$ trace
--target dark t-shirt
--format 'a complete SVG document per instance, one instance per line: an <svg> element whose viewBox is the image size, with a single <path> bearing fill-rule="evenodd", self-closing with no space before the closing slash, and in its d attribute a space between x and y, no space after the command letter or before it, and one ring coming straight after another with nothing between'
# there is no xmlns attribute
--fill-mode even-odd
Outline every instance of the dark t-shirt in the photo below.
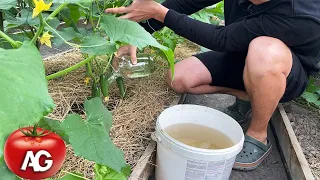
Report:
<svg viewBox="0 0 320 180"><path fill-rule="evenodd" d="M169 9L163 24L153 19L147 21L149 22L140 24L151 34L154 30L158 30L165 26L171 29L176 33L198 44L214 51L231 52L247 52L249 44L254 38L261 36L267 36L277 38L281 40L297 55L308 74L314 74L320 70L318 63L320 59L320 0L271 0L260 5L255 5L247 0L224 0L225 18L225 26L207 24L193 19L188 16L208 6L218 3L221 0L167 0L162 4Z"/></svg>

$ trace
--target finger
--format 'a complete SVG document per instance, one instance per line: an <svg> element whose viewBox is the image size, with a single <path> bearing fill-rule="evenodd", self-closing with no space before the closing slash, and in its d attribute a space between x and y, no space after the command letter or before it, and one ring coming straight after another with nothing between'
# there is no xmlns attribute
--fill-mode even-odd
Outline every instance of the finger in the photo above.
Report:
<svg viewBox="0 0 320 180"><path fill-rule="evenodd" d="M105 10L106 13L119 14L123 14L129 12L130 9L127 7L120 7L118 8L109 8Z"/></svg>
<svg viewBox="0 0 320 180"><path fill-rule="evenodd" d="M122 55L123 54L124 54L128 53L129 49L129 46L123 46L119 48L117 52L117 55L116 56L118 57Z"/></svg>
<svg viewBox="0 0 320 180"><path fill-rule="evenodd" d="M134 17L132 15L131 13L127 14L126 14L119 17L121 19L129 19L129 20Z"/></svg>
<svg viewBox="0 0 320 180"><path fill-rule="evenodd" d="M137 56L136 55L137 51L137 47L133 47L133 45L130 49L130 53L132 64L136 64L137 62Z"/></svg>

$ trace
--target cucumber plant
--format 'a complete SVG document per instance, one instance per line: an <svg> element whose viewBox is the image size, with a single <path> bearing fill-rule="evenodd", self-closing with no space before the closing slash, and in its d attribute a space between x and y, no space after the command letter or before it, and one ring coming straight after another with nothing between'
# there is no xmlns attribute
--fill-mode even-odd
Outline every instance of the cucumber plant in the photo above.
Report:
<svg viewBox="0 0 320 180"><path fill-rule="evenodd" d="M100 94L107 100L108 96L109 85L106 80L110 71L110 65L115 53L120 46L131 43L140 49L151 47L157 49L163 53L169 64L172 72L174 69L174 55L171 49L161 44L138 24L131 21L119 19L116 16L104 13L104 8L129 5L130 0L64 0L1 0L0 5L1 22L0 33L0 90L2 96L0 106L0 170L1 178L9 180L18 178L6 167L3 156L3 148L7 136L17 128L36 124L41 127L51 130L57 133L69 144L73 147L75 154L96 163L95 170L97 179L114 176L125 179L130 173L130 168L126 163L122 151L115 146L109 136L109 132L112 124L112 116L103 103ZM92 86L92 98L85 101L84 106L86 113L86 119L82 119L79 114L70 114L62 121L53 120L46 117L55 107L54 101L48 92L48 81L71 72L82 66L86 66L86 82ZM56 47L65 44L80 50L84 59L74 65L53 74L46 75L39 49L40 45L52 46ZM123 79L118 79L117 83L121 91L121 97L125 97L125 90ZM68 177L71 176L82 177L77 174L69 172ZM87 24L87 28L79 27L80 22ZM61 22L65 23L61 27Z"/></svg>

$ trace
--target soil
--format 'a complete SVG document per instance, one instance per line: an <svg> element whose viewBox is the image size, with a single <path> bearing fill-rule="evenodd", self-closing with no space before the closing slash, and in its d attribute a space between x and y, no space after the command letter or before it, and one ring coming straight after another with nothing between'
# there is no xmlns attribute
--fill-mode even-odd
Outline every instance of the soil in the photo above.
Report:
<svg viewBox="0 0 320 180"><path fill-rule="evenodd" d="M116 146L124 152L126 161L133 169L145 150L150 140L150 135L154 130L156 117L178 96L173 91L169 89L165 82L167 69L160 68L150 76L145 78L131 79L125 79L125 84L127 88L127 95L125 99L121 99L115 83L110 89L110 101L104 105L113 113L113 125L110 134L110 136ZM70 113L80 113L84 119L85 115L82 102L90 96L91 88L86 86L84 82L85 76L85 68L83 67L62 77L49 81L49 92L55 101L56 107L52 113L47 116L53 119L62 120ZM54 178L60 178L68 172L73 172L83 174L85 178L93 179L94 175L93 168L94 162L89 161L75 155L71 146L67 146L67 157L62 168ZM51 74L75 64L83 59L79 51L74 50L50 58L44 62L47 74ZM175 54L176 60L181 60L194 54L199 51L199 47L187 40L185 43L178 45Z"/></svg>
<svg viewBox="0 0 320 180"><path fill-rule="evenodd" d="M290 120L295 133L310 167L313 174L316 180L320 180L320 123L320 116L319 112L316 112L304 107L300 106L293 102L284 104L285 110Z"/></svg>

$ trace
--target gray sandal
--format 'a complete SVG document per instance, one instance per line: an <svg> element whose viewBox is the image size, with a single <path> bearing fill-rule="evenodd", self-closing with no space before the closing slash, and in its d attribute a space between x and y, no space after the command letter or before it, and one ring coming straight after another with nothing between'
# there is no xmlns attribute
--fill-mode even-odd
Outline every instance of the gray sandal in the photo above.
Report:
<svg viewBox="0 0 320 180"><path fill-rule="evenodd" d="M272 147L271 143L268 140L266 145L254 138L247 135L245 135L245 139L242 151L237 155L235 163L233 169L245 171L248 171L256 169L266 157L270 154Z"/></svg>

